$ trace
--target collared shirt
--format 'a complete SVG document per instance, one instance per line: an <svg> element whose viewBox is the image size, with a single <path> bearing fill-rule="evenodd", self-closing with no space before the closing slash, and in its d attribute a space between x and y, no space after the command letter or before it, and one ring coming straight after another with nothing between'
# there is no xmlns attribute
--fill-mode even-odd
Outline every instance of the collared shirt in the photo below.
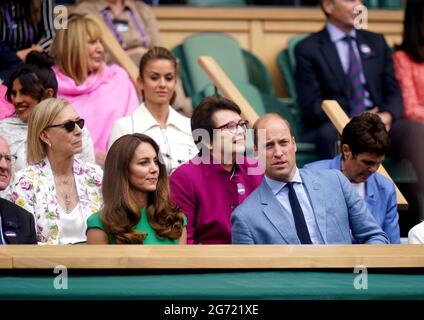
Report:
<svg viewBox="0 0 424 320"><path fill-rule="evenodd" d="M305 219L311 239L313 244L323 244L324 242L318 227L312 207L309 200L305 189L298 169L296 167L296 172L292 180L295 191L304 215ZM285 211L291 214L289 216L292 221L294 226L294 220L288 194L289 191L287 187L286 188L287 183L279 181L274 180L266 176L265 175L265 179L268 185Z"/></svg>
<svg viewBox="0 0 424 320"><path fill-rule="evenodd" d="M349 58L348 60L349 52L349 45L344 39L347 35L333 24L329 22L326 23L326 28L330 36L331 41L335 44L337 51L339 57L342 64L343 69L346 75L348 74L349 64ZM363 71L363 67L356 40L356 29L352 29L348 34L355 40L353 43L353 49L356 57L361 65L361 71L360 76L361 82L364 86L366 99L365 100L366 105L369 107L373 106L373 102L371 101L369 91L367 90L366 81Z"/></svg>
<svg viewBox="0 0 424 320"><path fill-rule="evenodd" d="M162 129L159 124L146 107L143 102L131 115L117 120L113 126L109 141L109 148L115 140L126 134L141 133L148 135L159 145L168 173L172 172L181 164L191 159L197 154L198 150L195 145L192 136L190 123L190 119L181 115L169 106L169 112L166 127Z"/></svg>

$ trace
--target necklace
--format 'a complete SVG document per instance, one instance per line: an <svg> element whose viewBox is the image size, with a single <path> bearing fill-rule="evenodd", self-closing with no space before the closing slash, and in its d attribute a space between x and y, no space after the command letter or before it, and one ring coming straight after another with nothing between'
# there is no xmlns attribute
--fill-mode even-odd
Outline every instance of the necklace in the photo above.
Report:
<svg viewBox="0 0 424 320"><path fill-rule="evenodd" d="M75 180L73 175L69 176L65 179L59 180L59 179L55 177L57 189L58 189L58 194L62 199L64 203L65 207L65 211L66 213L70 213L74 191Z"/></svg>

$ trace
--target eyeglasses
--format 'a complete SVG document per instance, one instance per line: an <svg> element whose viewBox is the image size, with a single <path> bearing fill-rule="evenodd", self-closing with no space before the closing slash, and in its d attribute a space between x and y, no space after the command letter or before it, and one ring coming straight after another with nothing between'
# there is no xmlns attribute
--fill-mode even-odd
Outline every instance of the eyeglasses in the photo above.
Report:
<svg viewBox="0 0 424 320"><path fill-rule="evenodd" d="M62 124L48 126L46 129L48 128L57 127L61 127L66 129L66 131L70 133L74 131L76 124L81 129L83 129L85 121L84 119L80 119L75 121L71 120L70 120Z"/></svg>
<svg viewBox="0 0 424 320"><path fill-rule="evenodd" d="M248 122L247 120L241 120L237 122L233 121L228 122L228 123L216 128L217 129L223 130L223 129L227 130L231 133L236 133L238 128L239 127L240 127L244 130L248 129L247 128Z"/></svg>
<svg viewBox="0 0 424 320"><path fill-rule="evenodd" d="M13 155L6 155L0 154L0 162L1 162L3 158L4 158L7 163L12 163L17 160L17 156Z"/></svg>

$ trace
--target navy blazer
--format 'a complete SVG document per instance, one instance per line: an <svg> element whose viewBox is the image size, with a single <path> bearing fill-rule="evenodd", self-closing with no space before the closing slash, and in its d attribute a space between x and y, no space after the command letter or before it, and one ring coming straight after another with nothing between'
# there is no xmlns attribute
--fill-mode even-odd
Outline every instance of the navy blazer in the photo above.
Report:
<svg viewBox="0 0 424 320"><path fill-rule="evenodd" d="M391 244L399 244L400 240L399 217L397 209L397 202L396 191L393 182L377 172L369 177L365 183L365 201L367 206L380 226L387 235ZM335 169L341 171L341 154L331 159L318 161L307 164L303 167L306 169Z"/></svg>
<svg viewBox="0 0 424 320"><path fill-rule="evenodd" d="M388 244L388 237L379 226L361 198L351 184L343 174L336 170L310 170L300 169L300 175L310 201L316 220L319 231L325 244L352 244L352 234L359 243L376 244ZM231 217L232 225L232 243L239 244L300 244L294 224L292 214L285 211L269 187L265 179L263 179L261 185L240 205L236 208Z"/></svg>
<svg viewBox="0 0 424 320"><path fill-rule="evenodd" d="M321 107L322 100L337 100L344 110L349 114L349 94L347 77L344 71L335 45L331 40L329 32L325 29L313 34L300 42L295 48L296 64L295 77L296 89L298 93L298 101L305 123L305 130L317 128L322 124L330 121ZM399 85L395 76L392 59L392 53L385 40L383 35L357 29L357 42L360 54L367 86L371 99L381 112L390 112L395 120L400 117L403 109L403 101ZM362 47L369 47L369 52L359 49Z"/></svg>
<svg viewBox="0 0 424 320"><path fill-rule="evenodd" d="M0 198L0 212L2 223L2 233L5 240L7 244L37 244L36 232L35 228L35 224L33 215L24 209L13 203L7 200Z"/></svg>

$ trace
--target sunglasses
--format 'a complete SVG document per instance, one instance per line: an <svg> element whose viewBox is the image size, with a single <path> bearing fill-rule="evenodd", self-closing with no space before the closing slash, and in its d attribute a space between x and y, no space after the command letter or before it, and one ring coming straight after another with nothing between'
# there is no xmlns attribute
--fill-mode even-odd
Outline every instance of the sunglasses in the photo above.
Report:
<svg viewBox="0 0 424 320"><path fill-rule="evenodd" d="M48 126L46 129L48 128L57 127L61 127L66 129L66 131L70 133L74 131L76 124L81 129L83 129L85 121L84 119L79 119L75 121L71 120L70 120L62 124Z"/></svg>

